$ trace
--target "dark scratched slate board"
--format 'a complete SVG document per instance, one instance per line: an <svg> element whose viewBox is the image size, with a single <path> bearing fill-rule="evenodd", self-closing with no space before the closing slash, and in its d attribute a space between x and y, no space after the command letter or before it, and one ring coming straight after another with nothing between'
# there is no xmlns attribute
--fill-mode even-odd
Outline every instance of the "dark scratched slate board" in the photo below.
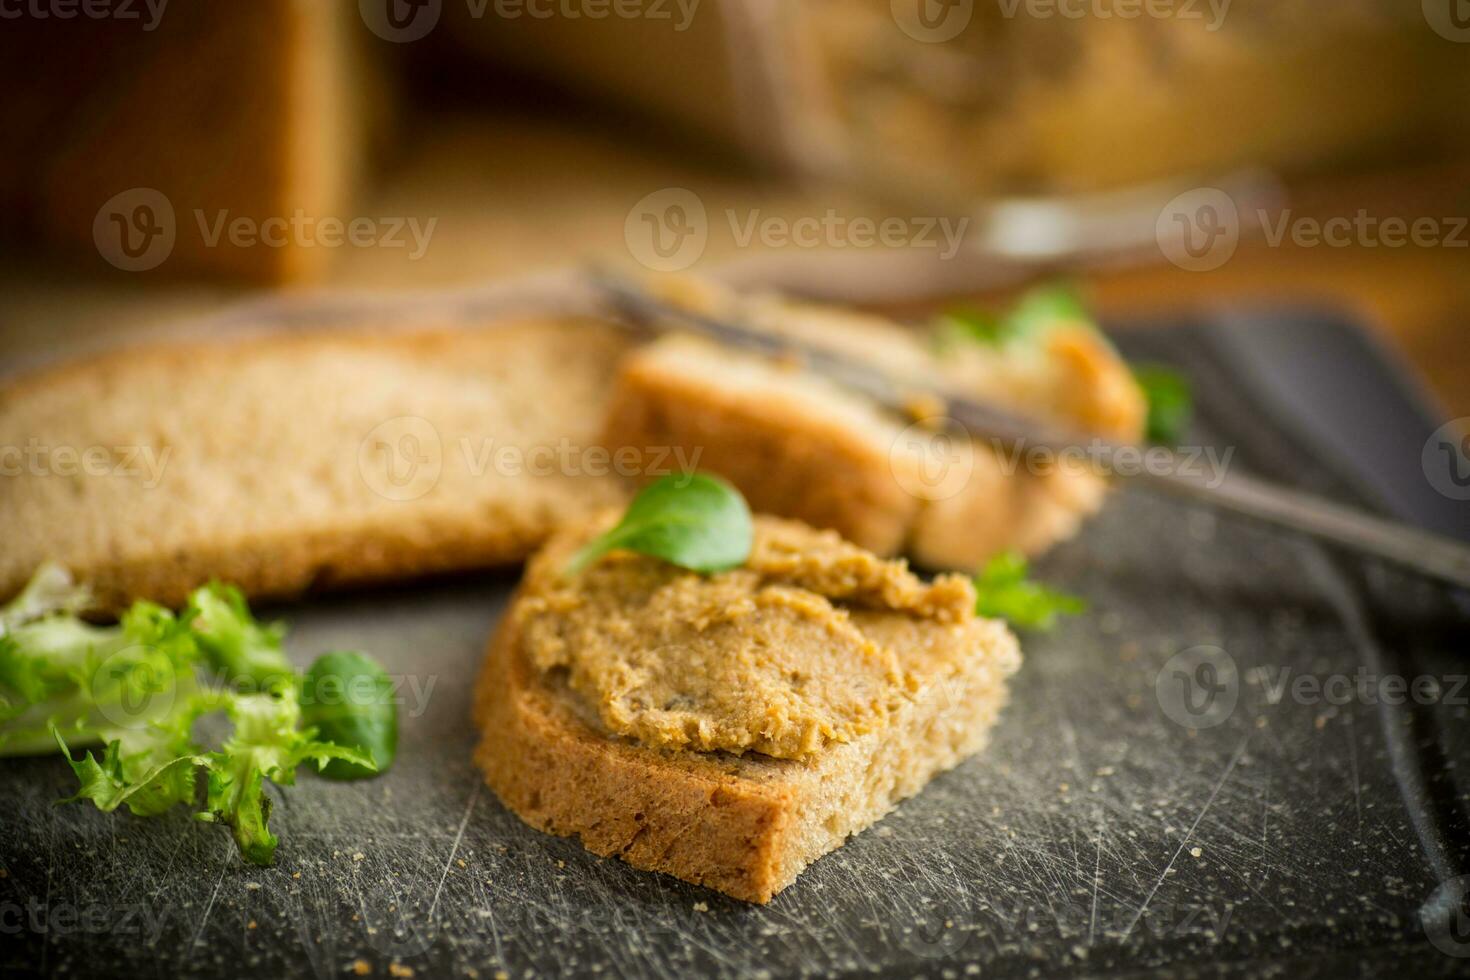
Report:
<svg viewBox="0 0 1470 980"><path fill-rule="evenodd" d="M1463 595L1272 530L1126 490L1082 534L1042 562L1044 576L1091 598L1091 611L1049 635L1025 637L1026 661L989 752L952 772L809 871L764 909L585 854L576 843L535 834L506 812L471 770L470 681L514 578L477 576L364 594L327 596L278 611L294 625L289 647L299 659L329 647L364 647L405 678L402 750L393 772L378 781L333 785L308 776L281 798L273 821L283 840L274 869L242 866L224 832L177 815L148 821L52 804L70 790L70 773L54 758L0 762L0 974L329 976L406 967L421 976L638 976L852 974L1024 976L1171 973L1452 975L1470 970L1470 931L1420 922L1421 909L1446 880L1450 898L1467 866L1468 690L1449 691L1466 669L1470 632ZM1281 315L1123 332L1129 352L1184 365L1199 387L1198 442L1237 449L1233 464L1348 499L1419 500L1406 516L1470 532L1463 503L1388 492L1381 481L1424 482L1416 458L1432 425L1354 330L1323 317ZM1169 718L1155 684L1173 655L1204 644L1223 648L1236 663L1236 707L1218 724L1191 730ZM1269 681L1290 674L1353 675L1360 669L1444 679L1444 696L1429 706L1271 700ZM1315 409L1348 391L1382 445L1417 439L1402 458L1326 459L1308 448Z"/></svg>

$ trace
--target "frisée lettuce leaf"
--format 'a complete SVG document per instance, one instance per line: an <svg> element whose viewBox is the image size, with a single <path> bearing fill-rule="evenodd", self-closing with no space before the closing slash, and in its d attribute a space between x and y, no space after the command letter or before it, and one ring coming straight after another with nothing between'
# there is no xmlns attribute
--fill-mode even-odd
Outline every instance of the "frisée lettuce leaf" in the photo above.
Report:
<svg viewBox="0 0 1470 980"><path fill-rule="evenodd" d="M60 751L78 779L77 793L60 802L89 801L106 813L124 806L136 816L155 816L180 805L197 806L196 819L228 825L244 859L257 864L271 864L279 841L269 827L271 798L264 785L293 786L297 767L310 761L321 770L336 760L358 775L376 772L391 759L356 746L319 738L314 728L302 724L302 682L282 650L283 627L257 623L239 591L215 582L194 591L180 615L148 601L135 602L113 626L93 625L77 616L87 606L87 593L54 565L40 569L24 591L0 610L0 756ZM195 730L205 716L218 716L229 723L229 734L211 748ZM397 709L388 701L370 706L378 718ZM89 746L101 747L100 753L73 751ZM357 669L372 661L358 654ZM356 706L349 701L339 710L350 713Z"/></svg>

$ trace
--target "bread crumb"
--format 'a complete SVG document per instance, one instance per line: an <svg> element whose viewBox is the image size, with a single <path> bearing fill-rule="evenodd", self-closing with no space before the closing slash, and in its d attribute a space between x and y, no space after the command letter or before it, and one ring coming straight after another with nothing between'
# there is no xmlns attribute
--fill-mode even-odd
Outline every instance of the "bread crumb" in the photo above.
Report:
<svg viewBox="0 0 1470 980"><path fill-rule="evenodd" d="M494 976L494 980L509 980L509 974L504 970L497 970Z"/></svg>
<svg viewBox="0 0 1470 980"><path fill-rule="evenodd" d="M1191 849L1190 853L1192 857L1198 858L1202 856L1202 849L1197 846Z"/></svg>
<svg viewBox="0 0 1470 980"><path fill-rule="evenodd" d="M257 921L252 919L248 922L247 927L248 930L254 930L258 928Z"/></svg>
<svg viewBox="0 0 1470 980"><path fill-rule="evenodd" d="M462 859L457 859L456 863L458 867L462 868L462 869L467 867L466 862Z"/></svg>
<svg viewBox="0 0 1470 980"><path fill-rule="evenodd" d="M697 912L705 913L709 911L709 907L707 903L702 901L693 904L692 909Z"/></svg>
<svg viewBox="0 0 1470 980"><path fill-rule="evenodd" d="M371 966L366 960L359 958L352 963L351 968L354 973L359 976L367 976L371 971Z"/></svg>
<svg viewBox="0 0 1470 980"><path fill-rule="evenodd" d="M403 978L409 978L414 976L414 972L412 968L405 966L396 962L389 964L388 969L390 975L394 977Z"/></svg>
<svg viewBox="0 0 1470 980"><path fill-rule="evenodd" d="M258 890L262 887L259 882L252 881L244 883L247 890Z"/></svg>
<svg viewBox="0 0 1470 980"><path fill-rule="evenodd" d="M556 864L559 869L563 869L567 866L565 860L557 859Z"/></svg>
<svg viewBox="0 0 1470 980"><path fill-rule="evenodd" d="M292 874L292 879L301 879L301 871L297 871Z"/></svg>
<svg viewBox="0 0 1470 980"><path fill-rule="evenodd" d="M354 862L358 862L362 861L365 857L364 852L354 852L352 855L352 859Z"/></svg>

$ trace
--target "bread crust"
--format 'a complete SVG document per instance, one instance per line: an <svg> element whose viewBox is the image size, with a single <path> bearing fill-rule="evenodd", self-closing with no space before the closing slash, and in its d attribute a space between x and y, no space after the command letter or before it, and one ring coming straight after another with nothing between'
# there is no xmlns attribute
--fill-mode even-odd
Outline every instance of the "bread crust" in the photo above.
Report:
<svg viewBox="0 0 1470 980"><path fill-rule="evenodd" d="M578 836L587 849L606 858L615 856L640 869L666 872L750 902L767 903L777 889L781 840L793 814L793 790L748 784L713 762L718 756L656 751L604 737L541 690L533 669L521 655L515 617L507 614L494 635L477 683L475 719L484 734L474 756L489 784L506 806L533 828L560 836Z"/></svg>

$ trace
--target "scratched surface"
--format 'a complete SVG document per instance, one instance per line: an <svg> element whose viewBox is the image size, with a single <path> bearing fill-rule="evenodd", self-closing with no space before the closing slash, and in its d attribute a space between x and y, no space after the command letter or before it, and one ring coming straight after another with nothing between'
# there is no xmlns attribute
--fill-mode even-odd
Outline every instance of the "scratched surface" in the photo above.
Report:
<svg viewBox="0 0 1470 980"><path fill-rule="evenodd" d="M289 648L301 662L324 648L363 647L404 677L401 756L386 778L350 785L307 777L280 797L272 824L283 840L273 869L243 866L223 831L178 814L148 821L52 803L70 790L70 774L55 758L0 761L0 974L271 976L395 975L442 976L653 976L881 973L933 976L1041 976L1139 972L1456 975L1469 966L1470 934L1422 924L1419 911L1443 881L1467 870L1464 814L1470 745L1464 690L1450 691L1465 667L1466 617L1444 590L1390 570L1340 558L1291 537L1127 490L1083 534L1042 562L1044 576L1090 598L1091 610L1050 635L1024 637L1027 659L989 752L941 778L882 822L818 864L762 909L586 854L575 842L534 834L500 806L470 768L469 683L514 578L499 574L319 600L277 610L293 624ZM1210 363L1200 362L1203 442L1237 446L1236 464L1344 493L1243 391L1210 381ZM1234 710L1206 707L1211 724L1191 729L1171 718L1170 657L1200 645L1223 648L1233 664ZM1342 704L1281 693L1282 678L1356 676L1360 668L1445 679L1437 704L1389 708L1357 696ZM1155 357L1199 361L1185 334L1132 338Z"/></svg>

